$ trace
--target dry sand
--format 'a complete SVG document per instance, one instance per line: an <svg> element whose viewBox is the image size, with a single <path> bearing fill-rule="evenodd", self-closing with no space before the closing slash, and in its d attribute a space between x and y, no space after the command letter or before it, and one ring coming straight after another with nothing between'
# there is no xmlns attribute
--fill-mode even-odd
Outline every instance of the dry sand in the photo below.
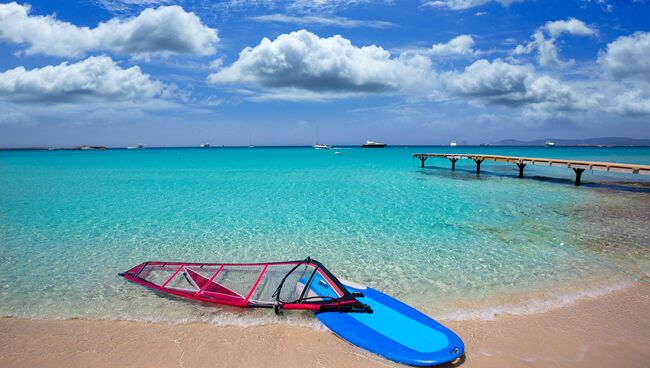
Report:
<svg viewBox="0 0 650 368"><path fill-rule="evenodd" d="M243 328L214 326L209 324L189 324L177 325L149 323L71 320L61 321L36 321L2 317L0 321L0 367L139 367L266 367L366 367L399 366L347 344L328 332L279 325ZM466 360L449 366L483 367L650 367L650 285L638 282L634 286L594 299L584 299L573 305L544 313L524 316L502 316L492 321L446 322L448 326L457 332L466 343Z"/></svg>

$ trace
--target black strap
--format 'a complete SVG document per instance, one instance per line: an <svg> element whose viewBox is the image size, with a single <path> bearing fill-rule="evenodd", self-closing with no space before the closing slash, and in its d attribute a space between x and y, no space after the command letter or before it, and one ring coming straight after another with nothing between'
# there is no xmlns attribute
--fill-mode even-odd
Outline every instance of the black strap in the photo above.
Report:
<svg viewBox="0 0 650 368"><path fill-rule="evenodd" d="M280 300L280 296L282 288L288 276L292 274L295 270L303 264L308 264L311 262L311 258L308 256L304 261L300 262L293 267L282 279L278 286L272 295L275 299L274 310L276 314L279 314L281 307L283 302Z"/></svg>

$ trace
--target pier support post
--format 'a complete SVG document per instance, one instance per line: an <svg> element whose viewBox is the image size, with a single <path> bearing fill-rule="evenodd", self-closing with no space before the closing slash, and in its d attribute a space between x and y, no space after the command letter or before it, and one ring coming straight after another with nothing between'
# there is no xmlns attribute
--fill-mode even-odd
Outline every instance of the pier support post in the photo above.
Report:
<svg viewBox="0 0 650 368"><path fill-rule="evenodd" d="M516 164L519 169L519 178L523 178L524 169L526 165L525 163L518 163Z"/></svg>
<svg viewBox="0 0 650 368"><path fill-rule="evenodd" d="M581 181L581 176L585 169L581 168L573 168L574 171L576 175L575 181L575 185L578 186L580 185Z"/></svg>
<svg viewBox="0 0 650 368"><path fill-rule="evenodd" d="M483 159L474 159L475 162L477 166L476 171L477 175L481 174L480 173L480 168L481 164L483 161Z"/></svg>
<svg viewBox="0 0 650 368"><path fill-rule="evenodd" d="M449 158L449 159L451 163L451 170L454 171L455 169L455 164L458 159L459 158Z"/></svg>
<svg viewBox="0 0 650 368"><path fill-rule="evenodd" d="M425 161L426 161L428 157L424 156L419 156L418 158L420 159L421 163L421 167L424 168Z"/></svg>

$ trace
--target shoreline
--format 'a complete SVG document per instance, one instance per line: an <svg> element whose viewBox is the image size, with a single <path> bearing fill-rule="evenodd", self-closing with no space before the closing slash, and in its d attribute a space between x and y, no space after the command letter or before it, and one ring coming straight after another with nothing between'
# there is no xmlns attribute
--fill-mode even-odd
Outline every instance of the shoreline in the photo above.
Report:
<svg viewBox="0 0 650 368"><path fill-rule="evenodd" d="M139 367L148 366L189 368L213 364L252 367L262 366L302 367L306 366L353 367L401 366L352 346L326 330L279 324L250 327L220 326L207 323L178 324L159 322L68 320L30 320L4 316L0 321L0 366L5 367ZM460 366L467 367L506 366L602 367L617 366L624 362L627 367L645 367L650 357L650 284L634 281L629 287L594 298L581 299L570 305L540 313L521 315L500 315L491 320L439 320L460 335L466 345L466 358Z"/></svg>

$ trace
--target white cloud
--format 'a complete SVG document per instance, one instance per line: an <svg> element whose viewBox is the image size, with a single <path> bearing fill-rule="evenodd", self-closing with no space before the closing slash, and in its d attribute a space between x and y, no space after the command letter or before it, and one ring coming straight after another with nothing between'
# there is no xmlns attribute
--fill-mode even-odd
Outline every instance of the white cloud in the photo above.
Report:
<svg viewBox="0 0 650 368"><path fill-rule="evenodd" d="M566 20L550 21L545 24L544 29L547 30L551 37L555 38L559 37L563 33L567 33L573 35L589 36L595 33L593 29L589 27L583 22L575 18L570 17Z"/></svg>
<svg viewBox="0 0 650 368"><path fill-rule="evenodd" d="M502 6L507 7L513 3L523 2L523 0L437 0L435 1L427 1L423 3L424 6L437 7L442 7L447 8L453 10L463 10L480 6L494 1L500 3Z"/></svg>
<svg viewBox="0 0 650 368"><path fill-rule="evenodd" d="M238 60L231 65L211 74L208 79L213 83L246 83L274 89L282 88L304 90L324 94L335 92L342 93L392 93L402 91L423 90L429 88L434 75L431 66L431 62L427 57L420 55L392 58L389 52L378 46L355 47L349 40L337 35L326 39L304 30L292 33L281 35L273 41L264 38L258 46L245 48L240 54Z"/></svg>
<svg viewBox="0 0 650 368"><path fill-rule="evenodd" d="M13 102L46 102L50 103L96 101L144 101L164 94L168 86L160 82L152 80L149 75L142 73L139 67L135 66L127 69L120 68L110 57L103 56L89 58L79 62L71 64L65 62L55 66L49 66L27 70L22 66L0 73L0 99Z"/></svg>
<svg viewBox="0 0 650 368"><path fill-rule="evenodd" d="M514 65L497 59L492 62L483 59L477 61L465 68L463 72L451 72L443 73L442 77L448 89L456 94L473 99L510 106L535 105L539 108L548 109L575 109L578 104L575 96L571 89L555 79L548 76L536 76L533 65Z"/></svg>
<svg viewBox="0 0 650 368"><path fill-rule="evenodd" d="M124 13L129 12L134 9L142 10L143 8L156 6L173 4L175 0L90 0L93 1L105 9L114 13Z"/></svg>
<svg viewBox="0 0 650 368"><path fill-rule="evenodd" d="M104 50L120 54L144 56L155 54L178 54L209 55L214 54L219 38L216 31L204 25L195 14L186 12L179 6L160 7L156 9L146 9L136 17L123 20L115 18L100 24L96 28L80 27L73 24L57 20L54 15L44 16L35 16L29 15L31 9L29 5L20 5L13 2L6 4L0 4L0 41L24 44L28 44L27 54L41 54L57 56L78 56L90 51Z"/></svg>
<svg viewBox="0 0 650 368"><path fill-rule="evenodd" d="M272 22L293 24L302 25L314 25L333 26L345 28L355 28L359 27L378 28L389 28L393 26L393 23L384 21L368 20L360 20L330 15L331 16L318 16L314 15L298 16L294 16L283 14L270 14L253 17L251 19L261 22Z"/></svg>
<svg viewBox="0 0 650 368"><path fill-rule="evenodd" d="M632 35L620 37L608 45L606 51L599 53L598 61L607 73L617 79L635 79L650 82L650 33L646 32L638 32Z"/></svg>
<svg viewBox="0 0 650 368"><path fill-rule="evenodd" d="M533 74L533 67L530 65L514 65L498 60L491 62L485 59L481 59L466 67L462 73L455 72L448 72L444 74L448 87L452 90L462 95L474 97L494 97L510 95L521 95L526 93L526 80Z"/></svg>
<svg viewBox="0 0 650 368"><path fill-rule="evenodd" d="M583 0L584 2L591 3L591 2L595 3L600 6L601 10L605 12L610 13L612 12L614 8L613 4L609 3L609 0ZM633 2L642 2L645 0L633 0Z"/></svg>
<svg viewBox="0 0 650 368"><path fill-rule="evenodd" d="M513 52L516 55L528 54L537 49L538 54L537 58L540 65L547 66L564 66L574 63L574 60L563 61L559 58L558 49L555 42L558 37L565 33L577 36L591 36L595 34L595 30L586 25L584 22L574 18L568 18L567 20L551 21L547 22L544 26L538 28L532 36L533 40L526 45L518 45Z"/></svg>
<svg viewBox="0 0 650 368"><path fill-rule="evenodd" d="M605 107L608 111L623 115L650 115L650 92L638 89L631 90L627 90L621 94L614 97L613 102L611 106Z"/></svg>
<svg viewBox="0 0 650 368"><path fill-rule="evenodd" d="M446 43L440 43L432 45L431 53L435 55L474 55L478 53L474 50L473 51L474 42L473 38L469 35L461 35L454 38Z"/></svg>
<svg viewBox="0 0 650 368"><path fill-rule="evenodd" d="M287 9L303 13L314 13L333 12L339 9L342 9L359 4L370 2L372 0L291 0L287 6Z"/></svg>
<svg viewBox="0 0 650 368"><path fill-rule="evenodd" d="M650 92L647 88L647 84L636 85L598 79L562 81L547 75L539 74L531 64L519 65L508 63L498 59L491 62L482 59L475 62L461 72L452 71L439 74L441 82L448 92L457 96L461 102L497 104L521 109L522 116L543 119L563 117L569 117L571 113L611 113L624 116L650 115Z"/></svg>

